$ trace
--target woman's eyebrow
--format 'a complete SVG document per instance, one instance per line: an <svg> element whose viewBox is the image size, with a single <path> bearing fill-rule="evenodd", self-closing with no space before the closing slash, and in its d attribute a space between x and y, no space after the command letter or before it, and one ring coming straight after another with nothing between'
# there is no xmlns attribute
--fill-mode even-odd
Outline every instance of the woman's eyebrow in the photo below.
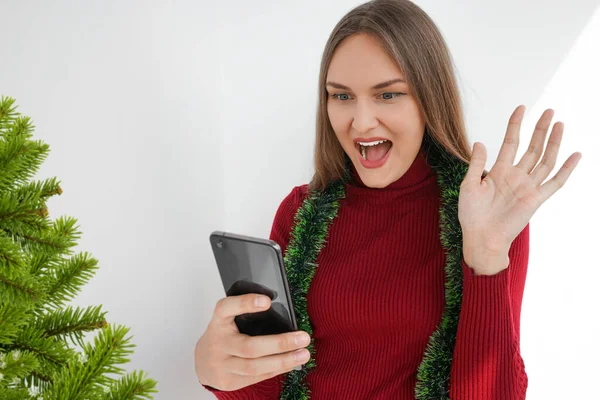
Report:
<svg viewBox="0 0 600 400"><path fill-rule="evenodd" d="M394 79L383 82L376 85L371 88L375 90L384 88L398 82L406 83L405 80L401 79L397 78L399 79ZM326 81L326 86L331 86L335 88L346 90L351 90L350 88L344 85L330 81L328 81L327 83Z"/></svg>

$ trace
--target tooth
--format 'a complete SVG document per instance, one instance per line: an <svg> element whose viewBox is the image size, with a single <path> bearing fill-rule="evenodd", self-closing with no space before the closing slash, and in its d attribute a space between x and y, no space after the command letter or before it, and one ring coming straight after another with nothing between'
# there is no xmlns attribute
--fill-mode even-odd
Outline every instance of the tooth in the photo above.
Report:
<svg viewBox="0 0 600 400"><path fill-rule="evenodd" d="M381 140L379 141L363 143L359 142L362 146L374 146L387 142L387 140Z"/></svg>
<svg viewBox="0 0 600 400"><path fill-rule="evenodd" d="M366 152L366 147L361 146L361 151L362 155L365 160L367 159Z"/></svg>

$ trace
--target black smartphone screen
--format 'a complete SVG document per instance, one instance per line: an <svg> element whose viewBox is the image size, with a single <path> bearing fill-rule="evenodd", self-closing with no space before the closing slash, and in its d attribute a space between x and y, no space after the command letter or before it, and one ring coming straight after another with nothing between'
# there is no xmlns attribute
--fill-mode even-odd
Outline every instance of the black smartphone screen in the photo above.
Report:
<svg viewBox="0 0 600 400"><path fill-rule="evenodd" d="M235 317L235 322L240 332L252 336L283 333L297 330L297 325L295 319L280 248L274 241L230 233L216 231L211 234L210 241L226 295L231 296L253 293L258 293L266 295L272 299L271 306L268 310L254 313L243 314Z"/></svg>

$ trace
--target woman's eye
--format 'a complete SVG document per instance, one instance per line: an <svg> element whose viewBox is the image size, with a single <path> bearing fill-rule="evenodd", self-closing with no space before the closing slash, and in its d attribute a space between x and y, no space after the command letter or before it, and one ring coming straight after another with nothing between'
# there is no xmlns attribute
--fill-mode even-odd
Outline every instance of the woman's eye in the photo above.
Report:
<svg viewBox="0 0 600 400"><path fill-rule="evenodd" d="M344 101L349 99L349 98L348 94L342 93L340 94L333 94L332 97Z"/></svg>
<svg viewBox="0 0 600 400"><path fill-rule="evenodd" d="M395 92L386 92L381 95L384 100L390 100L398 96L398 97L407 93Z"/></svg>

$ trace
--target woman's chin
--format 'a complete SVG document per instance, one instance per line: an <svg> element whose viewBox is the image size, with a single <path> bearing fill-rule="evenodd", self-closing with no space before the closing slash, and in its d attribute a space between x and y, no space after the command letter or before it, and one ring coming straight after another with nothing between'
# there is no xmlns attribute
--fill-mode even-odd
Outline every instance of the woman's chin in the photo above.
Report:
<svg viewBox="0 0 600 400"><path fill-rule="evenodd" d="M364 185L370 188L384 188L388 186L392 181L389 177L389 171L381 169L382 168L374 169L359 168L356 170L359 172L359 176Z"/></svg>
<svg viewBox="0 0 600 400"><path fill-rule="evenodd" d="M363 181L363 182L367 187L372 188L379 188L379 189L387 187L391 182L387 181L388 180L376 179L370 179L372 180Z"/></svg>

